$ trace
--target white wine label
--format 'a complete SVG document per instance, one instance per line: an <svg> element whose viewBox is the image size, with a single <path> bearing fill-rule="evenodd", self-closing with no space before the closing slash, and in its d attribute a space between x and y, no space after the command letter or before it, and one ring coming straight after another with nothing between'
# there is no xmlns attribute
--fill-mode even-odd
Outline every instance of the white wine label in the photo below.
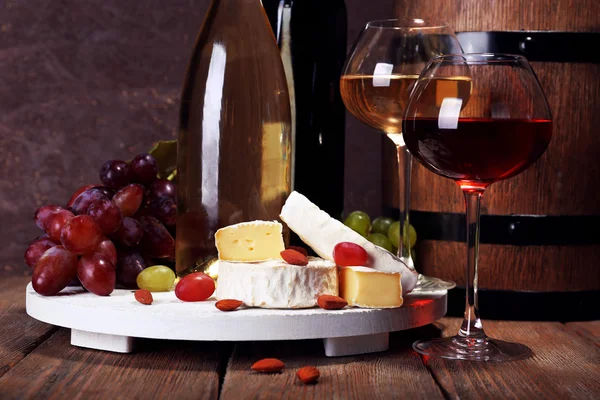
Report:
<svg viewBox="0 0 600 400"><path fill-rule="evenodd" d="M462 99L458 98L444 98L441 105L438 118L438 125L439 129L456 129L457 127L462 104Z"/></svg>
<svg viewBox="0 0 600 400"><path fill-rule="evenodd" d="M373 75L373 87L386 87L390 86L390 76L393 70L393 65L385 63L377 63L374 70Z"/></svg>

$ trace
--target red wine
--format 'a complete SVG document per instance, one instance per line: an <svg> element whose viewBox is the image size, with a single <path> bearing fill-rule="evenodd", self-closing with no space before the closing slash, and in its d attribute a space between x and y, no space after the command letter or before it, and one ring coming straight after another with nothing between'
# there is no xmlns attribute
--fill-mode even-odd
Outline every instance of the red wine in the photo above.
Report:
<svg viewBox="0 0 600 400"><path fill-rule="evenodd" d="M438 174L456 180L463 187L485 188L494 182L514 176L525 170L540 157L548 145L552 132L552 121L545 119L499 119L477 118L460 118L455 129L443 129L439 127L437 118L407 118L403 130L406 144L410 152L429 169Z"/></svg>

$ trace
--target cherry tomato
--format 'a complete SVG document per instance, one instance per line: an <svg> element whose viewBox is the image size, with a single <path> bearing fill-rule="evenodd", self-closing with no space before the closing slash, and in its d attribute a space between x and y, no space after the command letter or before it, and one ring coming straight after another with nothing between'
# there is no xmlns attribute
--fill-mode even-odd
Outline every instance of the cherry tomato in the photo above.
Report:
<svg viewBox="0 0 600 400"><path fill-rule="evenodd" d="M199 301L203 301L209 298L215 290L215 284L212 278L207 274L200 272L196 272L183 277L177 284L175 288L175 294L178 299L189 302Z"/></svg>
<svg viewBox="0 0 600 400"><path fill-rule="evenodd" d="M349 242L339 242L334 248L333 252L333 256L334 260L337 265L342 267L355 266L367 266L368 256L367 252L359 245Z"/></svg>

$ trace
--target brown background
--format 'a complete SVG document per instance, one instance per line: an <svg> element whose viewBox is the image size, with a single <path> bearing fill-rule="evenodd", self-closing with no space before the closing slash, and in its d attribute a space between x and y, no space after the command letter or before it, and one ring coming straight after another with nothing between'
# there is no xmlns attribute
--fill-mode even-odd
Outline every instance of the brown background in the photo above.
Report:
<svg viewBox="0 0 600 400"><path fill-rule="evenodd" d="M20 0L0 1L0 235L2 249L0 253L0 275L29 273L22 257L28 243L41 233L32 221L32 214L37 207L50 203L63 204L78 186L98 182L98 169L106 159L128 159L140 152L147 151L155 140L174 138L176 133L180 88L189 55L209 1L159 0L130 1L110 0ZM381 137L348 115L346 192L347 209L361 208L371 213L379 212L381 201ZM348 47L368 20L393 17L394 0L346 0L348 11Z"/></svg>

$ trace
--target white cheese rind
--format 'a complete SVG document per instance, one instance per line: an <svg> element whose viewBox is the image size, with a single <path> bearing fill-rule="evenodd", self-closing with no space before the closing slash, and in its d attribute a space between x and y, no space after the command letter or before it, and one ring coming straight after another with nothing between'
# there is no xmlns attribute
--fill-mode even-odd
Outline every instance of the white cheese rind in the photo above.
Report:
<svg viewBox="0 0 600 400"><path fill-rule="evenodd" d="M246 306L266 308L309 308L317 306L317 299L322 294L338 295L339 289L336 265L329 261L311 257L307 266L295 266L280 260L274 260L257 263L246 263L219 261L217 287L215 295L217 300L226 299L234 299L243 301Z"/></svg>
<svg viewBox="0 0 600 400"><path fill-rule="evenodd" d="M384 249L375 245L359 234L346 226L341 222L331 217L325 212L321 210L300 193L294 191L290 195L283 206L280 217L288 226L295 233L322 258L333 261L333 248L340 242L351 242L362 246L367 252L369 256L367 266L381 271L392 272L400 272L403 294L409 293L416 285L418 274L415 270L410 268L396 256Z"/></svg>

